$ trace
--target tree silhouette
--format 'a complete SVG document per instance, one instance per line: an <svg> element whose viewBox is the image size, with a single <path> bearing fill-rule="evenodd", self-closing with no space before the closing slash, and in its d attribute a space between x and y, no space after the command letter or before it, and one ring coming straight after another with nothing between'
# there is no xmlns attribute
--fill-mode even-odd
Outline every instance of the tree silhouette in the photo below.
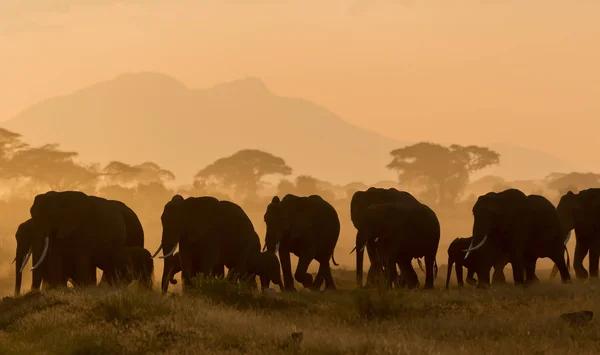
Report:
<svg viewBox="0 0 600 355"><path fill-rule="evenodd" d="M561 196L570 190L576 193L583 189L595 187L600 187L600 174L588 172L589 173L572 172L567 174L563 173L551 173L546 178L546 186L550 189L556 190Z"/></svg>
<svg viewBox="0 0 600 355"><path fill-rule="evenodd" d="M151 162L147 162L137 165L131 165L117 161L111 161L103 170L106 181L110 184L115 184L125 186L136 186L142 184L150 184L155 183L164 184L165 181L174 180L175 176L171 171L161 168L158 164Z"/></svg>
<svg viewBox="0 0 600 355"><path fill-rule="evenodd" d="M237 196L244 195L252 198L256 196L258 188L262 178L268 175L272 175L277 174L286 176L292 174L292 168L286 165L284 159L263 151L251 149L241 150L228 157L220 158L200 171L195 175L195 179L209 181L213 180L225 188L234 188Z"/></svg>
<svg viewBox="0 0 600 355"><path fill-rule="evenodd" d="M17 177L17 171L13 164L12 159L17 152L23 149L27 148L27 143L22 142L20 134L12 132L3 128L0 128L0 178L5 180Z"/></svg>
<svg viewBox="0 0 600 355"><path fill-rule="evenodd" d="M96 165L85 165L75 162L74 158L78 157L78 153L70 151L63 151L58 148L59 144L47 144L40 147L23 149L16 152L11 160L12 175L29 179L31 183L40 188L48 188L54 190L84 190L89 191L94 189L100 174Z"/></svg>
<svg viewBox="0 0 600 355"><path fill-rule="evenodd" d="M455 203L469 182L469 177L473 172L498 163L500 155L496 152L484 147L452 145L448 147L428 142L423 142L395 150L390 153L394 159L386 167L398 171L400 184L414 187L421 186L425 188L427 194L431 195L435 203L447 205Z"/></svg>

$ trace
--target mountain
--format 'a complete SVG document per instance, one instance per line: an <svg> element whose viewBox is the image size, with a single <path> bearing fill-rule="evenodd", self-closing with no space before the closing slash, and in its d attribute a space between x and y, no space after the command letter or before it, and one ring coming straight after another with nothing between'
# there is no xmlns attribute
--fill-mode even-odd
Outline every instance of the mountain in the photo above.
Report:
<svg viewBox="0 0 600 355"><path fill-rule="evenodd" d="M66 96L52 98L34 105L1 125L6 128L23 134L26 141L32 144L59 143L63 149L78 151L82 160L104 163L113 160L135 163L153 161L175 173L179 182L189 182L198 170L217 159L245 148L260 149L284 158L297 174L310 174L321 179L341 184L357 181L370 183L395 177L394 173L385 168L391 158L388 152L411 142L401 142L350 124L326 109L306 100L280 96L274 93L258 78L250 77L200 90L188 88L180 82L166 75L148 72L122 74L114 79L92 85ZM521 170L542 176L551 171L563 171L569 165L543 153L503 144L498 147L504 162L492 171L501 176L519 175Z"/></svg>

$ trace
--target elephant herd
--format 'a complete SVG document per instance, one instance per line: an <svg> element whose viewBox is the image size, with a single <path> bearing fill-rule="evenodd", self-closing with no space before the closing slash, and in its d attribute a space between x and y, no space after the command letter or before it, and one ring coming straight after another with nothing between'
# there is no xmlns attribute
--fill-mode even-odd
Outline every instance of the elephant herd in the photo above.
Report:
<svg viewBox="0 0 600 355"><path fill-rule="evenodd" d="M153 283L154 259L162 249L164 265L161 288L166 293L170 284L175 284L174 275L181 272L184 292L194 287L197 276L221 278L255 289L257 275L263 291L273 283L283 291L295 291L294 280L311 290L335 289L329 259L335 266L334 252L340 232L340 222L336 210L318 195L302 197L289 194L280 199L276 196L270 202L264 215L266 234L263 247L250 219L238 204L208 196L184 198L178 194L165 204L161 217L162 227L161 244L153 255L145 248L143 228L135 212L122 202L89 195L78 191L49 192L36 196L30 209L31 217L17 228L15 294L20 294L22 273L30 257L32 261L32 290L39 290L43 280L44 288L66 286L68 281L77 287L97 284L96 269L102 270L101 284L126 285L136 280L144 287L151 288ZM523 284L538 281L535 271L537 258L550 258L564 283L570 282L568 251L566 262L564 256L572 229L576 231L576 245L573 263L577 279L586 279L588 274L581 261L589 254L589 276L597 277L600 254L600 189L591 188L577 193L567 192L556 207L543 196L525 194L515 188L480 196L473 207L474 224L471 238L455 238L448 248L447 289L454 265L459 287L463 287L463 267L468 268L466 283L480 287L490 286L490 270L494 268L492 283L506 283L503 270L509 262L512 267L514 284ZM420 286L411 260L424 258L425 288L432 289L437 272L436 258L440 237L440 224L434 211L404 190L372 188L353 194L350 209L351 219L356 231L356 281L359 288L379 284L389 288L406 287L412 289ZM363 264L365 248L370 260L367 281L363 286ZM313 259L320 263L315 279L307 271ZM291 252L299 258L293 275L290 259Z"/></svg>

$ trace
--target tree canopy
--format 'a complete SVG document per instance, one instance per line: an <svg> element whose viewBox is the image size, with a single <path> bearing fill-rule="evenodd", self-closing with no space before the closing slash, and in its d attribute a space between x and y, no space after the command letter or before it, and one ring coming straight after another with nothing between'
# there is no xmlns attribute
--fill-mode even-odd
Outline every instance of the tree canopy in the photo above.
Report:
<svg viewBox="0 0 600 355"><path fill-rule="evenodd" d="M556 190L560 195L564 194L570 190L576 192L587 188L600 187L600 174L592 173L570 172L572 173L551 173L546 178L546 184L549 189Z"/></svg>
<svg viewBox="0 0 600 355"><path fill-rule="evenodd" d="M400 184L414 188L423 188L425 194L436 203L443 204L451 204L455 202L468 184L470 175L474 172L500 162L500 154L485 147L453 145L447 147L437 144L426 142L421 142L413 145L394 150L390 153L394 159L386 167L398 171Z"/></svg>
<svg viewBox="0 0 600 355"><path fill-rule="evenodd" d="M146 162L136 165L131 165L117 161L112 161L102 170L108 183L126 186L156 183L162 184L166 181L174 180L175 176L171 171L161 168L158 164L151 162Z"/></svg>
<svg viewBox="0 0 600 355"><path fill-rule="evenodd" d="M226 188L234 188L237 195L256 196L260 183L262 178L268 175L282 175L286 176L292 174L292 168L288 166L282 158L273 155L269 153L253 149L245 149L237 152L230 156L218 159L213 163L201 170L195 175L195 179L208 181L213 180L219 184Z"/></svg>
<svg viewBox="0 0 600 355"><path fill-rule="evenodd" d="M82 190L86 190L95 186L99 173L97 166L93 165L84 165L74 161L78 156L78 152L60 150L58 144L47 144L40 147L31 148L27 147L14 153L10 163L12 177L29 179L32 184L41 187L45 187L54 190L70 190L75 189Z"/></svg>

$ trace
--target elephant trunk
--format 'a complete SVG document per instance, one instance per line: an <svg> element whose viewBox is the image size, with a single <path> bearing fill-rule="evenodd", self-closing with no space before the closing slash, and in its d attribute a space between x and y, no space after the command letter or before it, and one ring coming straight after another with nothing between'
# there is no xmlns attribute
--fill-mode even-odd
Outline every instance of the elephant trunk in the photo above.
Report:
<svg viewBox="0 0 600 355"><path fill-rule="evenodd" d="M451 277L452 271L452 269L454 262L453 258L450 255L448 258L448 262L446 282L445 286L447 290L449 287L449 282Z"/></svg>
<svg viewBox="0 0 600 355"><path fill-rule="evenodd" d="M356 279L357 287L362 287L363 275L363 265L364 253L364 249L360 250L356 250Z"/></svg>

